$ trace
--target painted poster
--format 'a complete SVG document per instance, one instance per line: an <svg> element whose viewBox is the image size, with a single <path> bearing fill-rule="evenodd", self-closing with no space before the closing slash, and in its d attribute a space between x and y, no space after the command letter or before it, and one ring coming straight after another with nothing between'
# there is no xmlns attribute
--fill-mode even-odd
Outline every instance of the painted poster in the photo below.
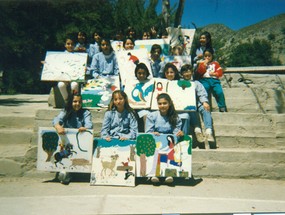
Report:
<svg viewBox="0 0 285 215"><path fill-rule="evenodd" d="M150 72L151 73L151 68L150 63L148 56L147 49L141 49L137 50L127 50L121 51L116 53L117 58L120 72L121 81L123 86L124 86L128 83L133 82L131 81L137 80L135 76L135 71L134 73L137 64L140 63L144 63L147 67ZM150 73L149 79L153 78L152 77L152 73L151 75Z"/></svg>
<svg viewBox="0 0 285 215"><path fill-rule="evenodd" d="M161 54L165 56L169 55L169 47L170 49L169 43L169 39L152 39L148 40L137 40L135 41L135 45L134 49L136 50L139 49L146 48L149 54L150 54L152 45L156 44L160 45L162 49L162 53Z"/></svg>
<svg viewBox="0 0 285 215"><path fill-rule="evenodd" d="M175 105L175 109L178 111L196 111L196 101L195 86L195 82L191 81L183 80L176 80L170 81L166 79L156 78L155 79L155 85L152 98L151 105L151 109L154 110L158 110L157 101L157 96L162 93L166 93L169 94Z"/></svg>
<svg viewBox="0 0 285 215"><path fill-rule="evenodd" d="M112 139L111 141L107 141L104 139L94 139L95 144L96 148L95 148L93 156L91 176L90 183L92 185L105 185L128 186L135 186L135 147L136 141L128 140L122 141L118 139Z"/></svg>
<svg viewBox="0 0 285 215"><path fill-rule="evenodd" d="M115 52L121 51L124 50L123 45L123 41L122 41L114 40L116 41L112 41L111 44L112 47Z"/></svg>
<svg viewBox="0 0 285 215"><path fill-rule="evenodd" d="M50 127L40 127L38 135L38 144L37 167L38 170L58 172L64 170L67 172L90 173L91 171L92 160L93 142L93 130L88 130L84 132L78 132L78 129L65 129L66 133L65 135L58 135L54 128Z"/></svg>
<svg viewBox="0 0 285 215"><path fill-rule="evenodd" d="M169 27L165 30L167 30L169 39L170 39L170 47L172 48L178 45L182 45L184 48L184 54L186 55L190 55L195 32L195 29L182 29L181 27L175 28L173 27Z"/></svg>
<svg viewBox="0 0 285 215"><path fill-rule="evenodd" d="M121 89L120 88L119 76L113 76L111 77L102 78L96 79L92 79L88 80L86 84L82 87L81 91L83 107L92 108L102 108L107 107L111 99L113 91Z"/></svg>
<svg viewBox="0 0 285 215"><path fill-rule="evenodd" d="M162 134L158 136L151 134L140 134L137 138L136 149L136 167L137 177L150 177L154 176L161 177L166 177L170 176L175 177L191 177L192 173L192 140L190 136L185 136L178 139L175 135L169 134Z"/></svg>
<svg viewBox="0 0 285 215"><path fill-rule="evenodd" d="M66 52L61 52L47 51L45 61L42 72L41 80L44 81L73 81L84 82L85 80L85 72L87 61L87 53L80 53L76 52L72 53Z"/></svg>
<svg viewBox="0 0 285 215"><path fill-rule="evenodd" d="M182 66L185 64L190 64L191 66L191 56L181 55L183 56L166 56L162 58L162 66L164 69L165 64L170 63L174 64L178 70L179 71L180 71Z"/></svg>
<svg viewBox="0 0 285 215"><path fill-rule="evenodd" d="M150 108L151 104L152 94L154 87L154 79L149 80L149 79L145 82L141 82L137 80L129 83L126 86L125 84L124 92L127 94L130 106L134 109L145 109Z"/></svg>

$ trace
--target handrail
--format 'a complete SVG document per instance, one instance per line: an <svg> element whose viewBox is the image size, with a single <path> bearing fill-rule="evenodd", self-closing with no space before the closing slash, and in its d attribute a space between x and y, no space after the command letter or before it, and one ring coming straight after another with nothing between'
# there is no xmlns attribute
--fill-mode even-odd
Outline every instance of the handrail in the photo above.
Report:
<svg viewBox="0 0 285 215"><path fill-rule="evenodd" d="M272 74L285 74L285 67L284 65L282 66L263 66L245 67L227 67L224 69L224 73L249 73Z"/></svg>

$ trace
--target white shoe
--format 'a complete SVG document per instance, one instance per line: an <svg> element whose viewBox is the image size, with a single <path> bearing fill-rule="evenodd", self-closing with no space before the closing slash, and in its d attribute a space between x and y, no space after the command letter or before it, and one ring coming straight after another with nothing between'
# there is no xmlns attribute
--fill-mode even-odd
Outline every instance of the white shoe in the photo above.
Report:
<svg viewBox="0 0 285 215"><path fill-rule="evenodd" d="M159 178L155 176L151 177L151 182L154 183L158 183L159 182Z"/></svg>
<svg viewBox="0 0 285 215"><path fill-rule="evenodd" d="M173 183L174 179L173 181L173 177L169 176L170 177L166 177L165 182L166 183L171 184L169 183Z"/></svg>
<svg viewBox="0 0 285 215"><path fill-rule="evenodd" d="M207 134L207 138L208 142L214 142L215 141L213 135L211 134Z"/></svg>
<svg viewBox="0 0 285 215"><path fill-rule="evenodd" d="M205 138L203 134L200 132L195 132L196 137L197 141L201 143L204 142Z"/></svg>
<svg viewBox="0 0 285 215"><path fill-rule="evenodd" d="M71 177L70 173L64 172L66 171L62 171L60 172L59 172L58 176L58 180L63 184L69 184L71 179Z"/></svg>

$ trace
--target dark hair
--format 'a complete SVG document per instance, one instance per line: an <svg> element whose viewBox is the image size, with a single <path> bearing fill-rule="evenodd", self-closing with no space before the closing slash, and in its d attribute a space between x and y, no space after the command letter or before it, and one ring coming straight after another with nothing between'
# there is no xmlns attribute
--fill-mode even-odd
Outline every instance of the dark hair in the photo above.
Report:
<svg viewBox="0 0 285 215"><path fill-rule="evenodd" d="M193 69L192 65L188 64L184 64L181 68L180 73L182 74L187 71L191 71L191 73L193 73Z"/></svg>
<svg viewBox="0 0 285 215"><path fill-rule="evenodd" d="M207 48L212 48L212 43L211 34L209 32L205 31L201 33L199 39L203 34L205 36L207 40L206 47Z"/></svg>
<svg viewBox="0 0 285 215"><path fill-rule="evenodd" d="M76 40L76 34L74 33L68 33L65 37L64 43L66 43L67 40L72 40L74 44Z"/></svg>
<svg viewBox="0 0 285 215"><path fill-rule="evenodd" d="M76 93L77 94L72 94L68 96L68 100L66 104L64 109L66 113L66 114L63 119L63 121L67 120L69 118L73 111L73 105L72 107L74 97L78 97L76 96L80 97L81 102L82 104L82 97L81 95ZM81 109L77 111L77 112L79 116L79 117L83 114L82 107L81 108Z"/></svg>
<svg viewBox="0 0 285 215"><path fill-rule="evenodd" d="M174 81L175 80L179 80L180 79L179 72L177 68L174 64L170 63L167 63L164 68L163 70L163 74L165 78L166 78L165 74L169 68L172 68L175 73Z"/></svg>
<svg viewBox="0 0 285 215"><path fill-rule="evenodd" d="M156 44L152 45L150 53L152 53L157 49L161 50L160 51L160 53L162 53L162 49L160 45Z"/></svg>
<svg viewBox="0 0 285 215"><path fill-rule="evenodd" d="M136 65L135 72L135 76L137 77L138 70L141 69L145 71L146 71L146 76L147 78L150 74L148 67L143 63L140 63Z"/></svg>
<svg viewBox="0 0 285 215"><path fill-rule="evenodd" d="M102 51L101 45L104 40L110 47L110 53L114 51L113 50L110 39L103 38L100 40L99 49L101 53Z"/></svg>
<svg viewBox="0 0 285 215"><path fill-rule="evenodd" d="M135 42L133 38L131 37L127 37L129 36L125 37L125 39L123 41L123 46L124 48L127 40L131 40L134 45L135 45Z"/></svg>
<svg viewBox="0 0 285 215"><path fill-rule="evenodd" d="M110 111L114 109L114 108L116 109L115 105L114 104L114 96L117 94L121 95L124 99L125 101L124 108L130 113L137 119L138 119L136 112L130 107L127 94L123 91L119 90L115 90L112 94L112 97L107 110Z"/></svg>
<svg viewBox="0 0 285 215"><path fill-rule="evenodd" d="M173 129L174 128L175 128L177 123L178 115L175 109L174 103L173 102L170 96L166 93L162 93L157 96L157 103L160 99L164 99L167 100L169 104L169 108L167 112L167 116L169 120L169 122Z"/></svg>

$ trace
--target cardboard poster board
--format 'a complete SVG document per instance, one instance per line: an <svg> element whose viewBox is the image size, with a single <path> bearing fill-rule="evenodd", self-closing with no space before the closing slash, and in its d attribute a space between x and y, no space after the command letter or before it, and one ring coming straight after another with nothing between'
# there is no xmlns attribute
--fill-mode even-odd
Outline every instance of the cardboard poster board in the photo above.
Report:
<svg viewBox="0 0 285 215"><path fill-rule="evenodd" d="M182 66L186 64L190 64L191 66L191 56L181 55L183 56L166 56L162 58L162 66L164 69L165 64L170 63L174 64L178 70L179 71L180 71Z"/></svg>
<svg viewBox="0 0 285 215"><path fill-rule="evenodd" d="M67 134L63 135L58 135L54 128L50 127L40 127L38 135L38 143L37 166L38 170L58 172L64 170L67 172L90 173L91 171L92 158L93 140L93 130L88 130L85 132L78 132L78 129L65 129Z"/></svg>
<svg viewBox="0 0 285 215"><path fill-rule="evenodd" d="M112 95L112 94L115 90L119 90L120 88L119 76L110 76L110 77L95 79L88 80L86 84L82 87L81 91L83 107L98 109L102 108L107 107L110 102Z"/></svg>
<svg viewBox="0 0 285 215"><path fill-rule="evenodd" d="M176 177L181 177L190 178L192 174L192 140L190 136L185 136L181 138L177 139L176 135L168 134L162 134L158 136L151 134L140 134L137 138L136 151L136 165L137 177L150 177L154 176L161 177L165 177L169 176Z"/></svg>
<svg viewBox="0 0 285 215"><path fill-rule="evenodd" d="M94 151L92 165L91 177L90 182L91 185L104 185L127 186L135 186L135 147L136 141L128 140L122 141L117 139L113 139L109 142L104 139L94 139L96 147Z"/></svg>
<svg viewBox="0 0 285 215"><path fill-rule="evenodd" d="M85 78L85 70L87 62L87 57L88 57L87 53L81 53L73 52L75 53L63 52L47 51L45 61L42 72L41 79L43 81L73 81L84 82Z"/></svg>
<svg viewBox="0 0 285 215"><path fill-rule="evenodd" d="M137 50L133 50L121 51L116 53L120 74L122 85L125 86L126 84L135 80L137 80L135 76L135 71L134 73L137 64L140 63L144 63L147 67L150 72L151 73L152 70L151 71L150 61L149 61L147 49L141 49ZM151 74L150 74L149 79L153 78L152 77L152 74Z"/></svg>
<svg viewBox="0 0 285 215"><path fill-rule="evenodd" d="M153 94L151 104L151 109L154 110L158 110L157 101L157 96L162 93L166 93L169 94L175 105L175 109L178 111L196 111L196 101L195 86L195 82L191 81L181 80L176 80L170 81L166 79L156 78L155 77L155 82Z"/></svg>
<svg viewBox="0 0 285 215"><path fill-rule="evenodd" d="M112 41L111 44L112 47L115 52L121 51L124 50L123 45L123 41L122 41L114 40L116 41Z"/></svg>
<svg viewBox="0 0 285 215"><path fill-rule="evenodd" d="M148 80L149 80L143 83L138 81L139 80L135 80L132 82L130 82L126 85L124 90L128 97L129 102L130 106L134 109L147 109L151 107L151 102L154 86L154 79Z"/></svg>

